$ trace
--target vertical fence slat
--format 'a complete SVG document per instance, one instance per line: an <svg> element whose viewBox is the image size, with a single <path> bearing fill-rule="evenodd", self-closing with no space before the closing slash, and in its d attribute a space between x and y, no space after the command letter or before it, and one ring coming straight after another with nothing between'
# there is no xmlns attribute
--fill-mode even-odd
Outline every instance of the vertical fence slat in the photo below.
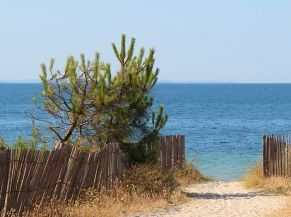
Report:
<svg viewBox="0 0 291 217"><path fill-rule="evenodd" d="M290 139L289 135L265 135L263 138L263 168L264 176L281 176L290 177L291 175L291 163L290 158L291 148Z"/></svg>
<svg viewBox="0 0 291 217"><path fill-rule="evenodd" d="M108 189L113 187L116 181L121 178L125 167L125 155L120 149L118 144L114 143L105 145L99 152L90 153L88 152L82 152L78 149L67 146L57 150L47 151L19 150L0 150L0 214L4 215L12 209L16 209L19 217L24 210L29 209L36 205L41 205L52 200L75 200L82 190L90 188L94 188L99 192L103 187ZM150 151L153 151L156 145L160 148L160 156L159 161L160 167L163 172L167 171L174 166L179 165L185 160L185 137L181 135L163 136L157 142L160 144L149 144Z"/></svg>
<svg viewBox="0 0 291 217"><path fill-rule="evenodd" d="M160 157L159 161L160 167L163 172L165 172L172 168L172 167L181 165L184 162L185 158L185 137L182 135L173 135L171 136L165 136L160 139Z"/></svg>

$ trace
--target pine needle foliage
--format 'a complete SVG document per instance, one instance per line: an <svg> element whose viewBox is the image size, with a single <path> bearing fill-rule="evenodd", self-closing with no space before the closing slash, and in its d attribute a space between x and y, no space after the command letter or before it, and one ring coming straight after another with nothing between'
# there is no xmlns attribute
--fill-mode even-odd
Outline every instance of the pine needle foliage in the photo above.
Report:
<svg viewBox="0 0 291 217"><path fill-rule="evenodd" d="M41 97L42 105L38 105L36 100L36 106L47 113L49 117L45 119L40 117L32 116L35 121L46 121L47 128L50 133L50 140L59 147L67 144L80 146L101 148L104 144L112 142L118 142L121 144L144 144L154 139L158 136L160 131L166 124L168 116L164 114L163 106L159 106L159 110L156 114L153 110L153 98L150 94L158 79L159 69L154 67L155 61L154 56L155 52L152 48L146 53L144 48L141 48L135 56L135 39L132 38L127 49L126 36L122 35L119 50L116 44L112 44L113 51L119 66L116 72L112 73L110 64L101 61L99 52L95 54L95 58L91 61L86 59L84 54L80 55L79 61L72 56L68 57L63 71L55 70L54 65L55 61L53 58L48 65L42 64L40 78L42 82L43 90Z"/></svg>

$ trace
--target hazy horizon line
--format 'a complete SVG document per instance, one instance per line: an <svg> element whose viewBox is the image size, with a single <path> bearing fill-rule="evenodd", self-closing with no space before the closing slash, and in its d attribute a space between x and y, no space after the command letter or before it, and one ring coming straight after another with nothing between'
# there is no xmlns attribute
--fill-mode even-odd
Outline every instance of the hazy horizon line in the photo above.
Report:
<svg viewBox="0 0 291 217"><path fill-rule="evenodd" d="M166 80L158 80L157 83L166 84L291 84L291 80L290 82L249 82L231 81L213 81L209 80L201 81L184 81ZM39 80L32 80L28 79L26 80L0 80L0 83L5 84L34 84L41 83L41 81Z"/></svg>

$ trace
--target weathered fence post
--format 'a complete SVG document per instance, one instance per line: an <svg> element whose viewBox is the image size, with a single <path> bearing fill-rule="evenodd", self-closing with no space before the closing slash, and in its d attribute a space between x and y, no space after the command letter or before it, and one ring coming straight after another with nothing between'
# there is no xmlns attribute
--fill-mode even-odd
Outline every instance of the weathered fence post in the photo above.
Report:
<svg viewBox="0 0 291 217"><path fill-rule="evenodd" d="M107 144L106 146L98 152L83 152L78 148L71 146L65 146L59 149L55 149L51 151L45 151L20 149L10 150L0 150L0 216L5 215L13 209L16 210L16 214L21 215L23 211L31 209L34 205L41 205L52 200L73 201L85 190L89 188L93 188L99 191L104 187L108 189L113 187L116 181L122 177L125 168L124 155L117 143ZM181 135L173 135L160 138L160 167L163 172L167 171L177 165L181 165L185 159L185 136Z"/></svg>
<svg viewBox="0 0 291 217"><path fill-rule="evenodd" d="M176 166L182 165L185 159L185 136L183 135L173 135L169 136L165 136L161 137L160 141L161 145L160 156L160 161L161 171L165 172Z"/></svg>
<svg viewBox="0 0 291 217"><path fill-rule="evenodd" d="M265 177L274 176L279 176L290 177L291 175L291 170L290 172L291 166L291 159L288 158L290 158L291 146L288 135L265 135L263 138L263 172Z"/></svg>
<svg viewBox="0 0 291 217"><path fill-rule="evenodd" d="M5 216L11 209L16 210L16 214L21 215L23 211L31 208L35 205L40 205L51 200L74 201L81 191L91 187L99 190L103 187L111 188L118 179L122 177L124 167L122 166L123 160L123 154L118 144L108 144L99 152L92 153L88 152L82 152L77 148L70 146L65 146L60 149L49 151L19 150L0 150L0 215Z"/></svg>

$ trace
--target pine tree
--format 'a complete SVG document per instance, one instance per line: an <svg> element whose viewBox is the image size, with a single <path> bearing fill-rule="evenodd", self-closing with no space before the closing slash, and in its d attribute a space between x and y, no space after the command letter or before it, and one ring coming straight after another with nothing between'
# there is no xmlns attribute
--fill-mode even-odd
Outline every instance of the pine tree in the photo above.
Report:
<svg viewBox="0 0 291 217"><path fill-rule="evenodd" d="M163 114L163 107L159 105L159 110L157 114L153 111L153 97L151 97L151 91L157 82L159 70L154 68L155 61L154 56L155 52L152 48L146 56L144 47L140 49L138 55L134 55L135 39L132 38L128 48L126 48L126 38L123 34L119 51L114 43L112 46L115 56L120 66L114 76L112 76L110 64L104 62L100 60L100 56L97 52L93 61L86 60L83 54L80 55L80 60L78 61L72 56L68 57L65 68L63 72L54 69L54 59L51 60L48 66L42 64L40 78L42 82L43 90L42 96L43 106L38 106L39 109L43 109L50 117L45 120L47 123L47 128L51 134L51 141L56 142L58 147L68 144L91 147L94 146L99 148L103 145L110 142L118 142L122 144L134 143L143 144L158 137L160 131L166 124L168 116ZM39 117L33 116L35 120L44 120Z"/></svg>

